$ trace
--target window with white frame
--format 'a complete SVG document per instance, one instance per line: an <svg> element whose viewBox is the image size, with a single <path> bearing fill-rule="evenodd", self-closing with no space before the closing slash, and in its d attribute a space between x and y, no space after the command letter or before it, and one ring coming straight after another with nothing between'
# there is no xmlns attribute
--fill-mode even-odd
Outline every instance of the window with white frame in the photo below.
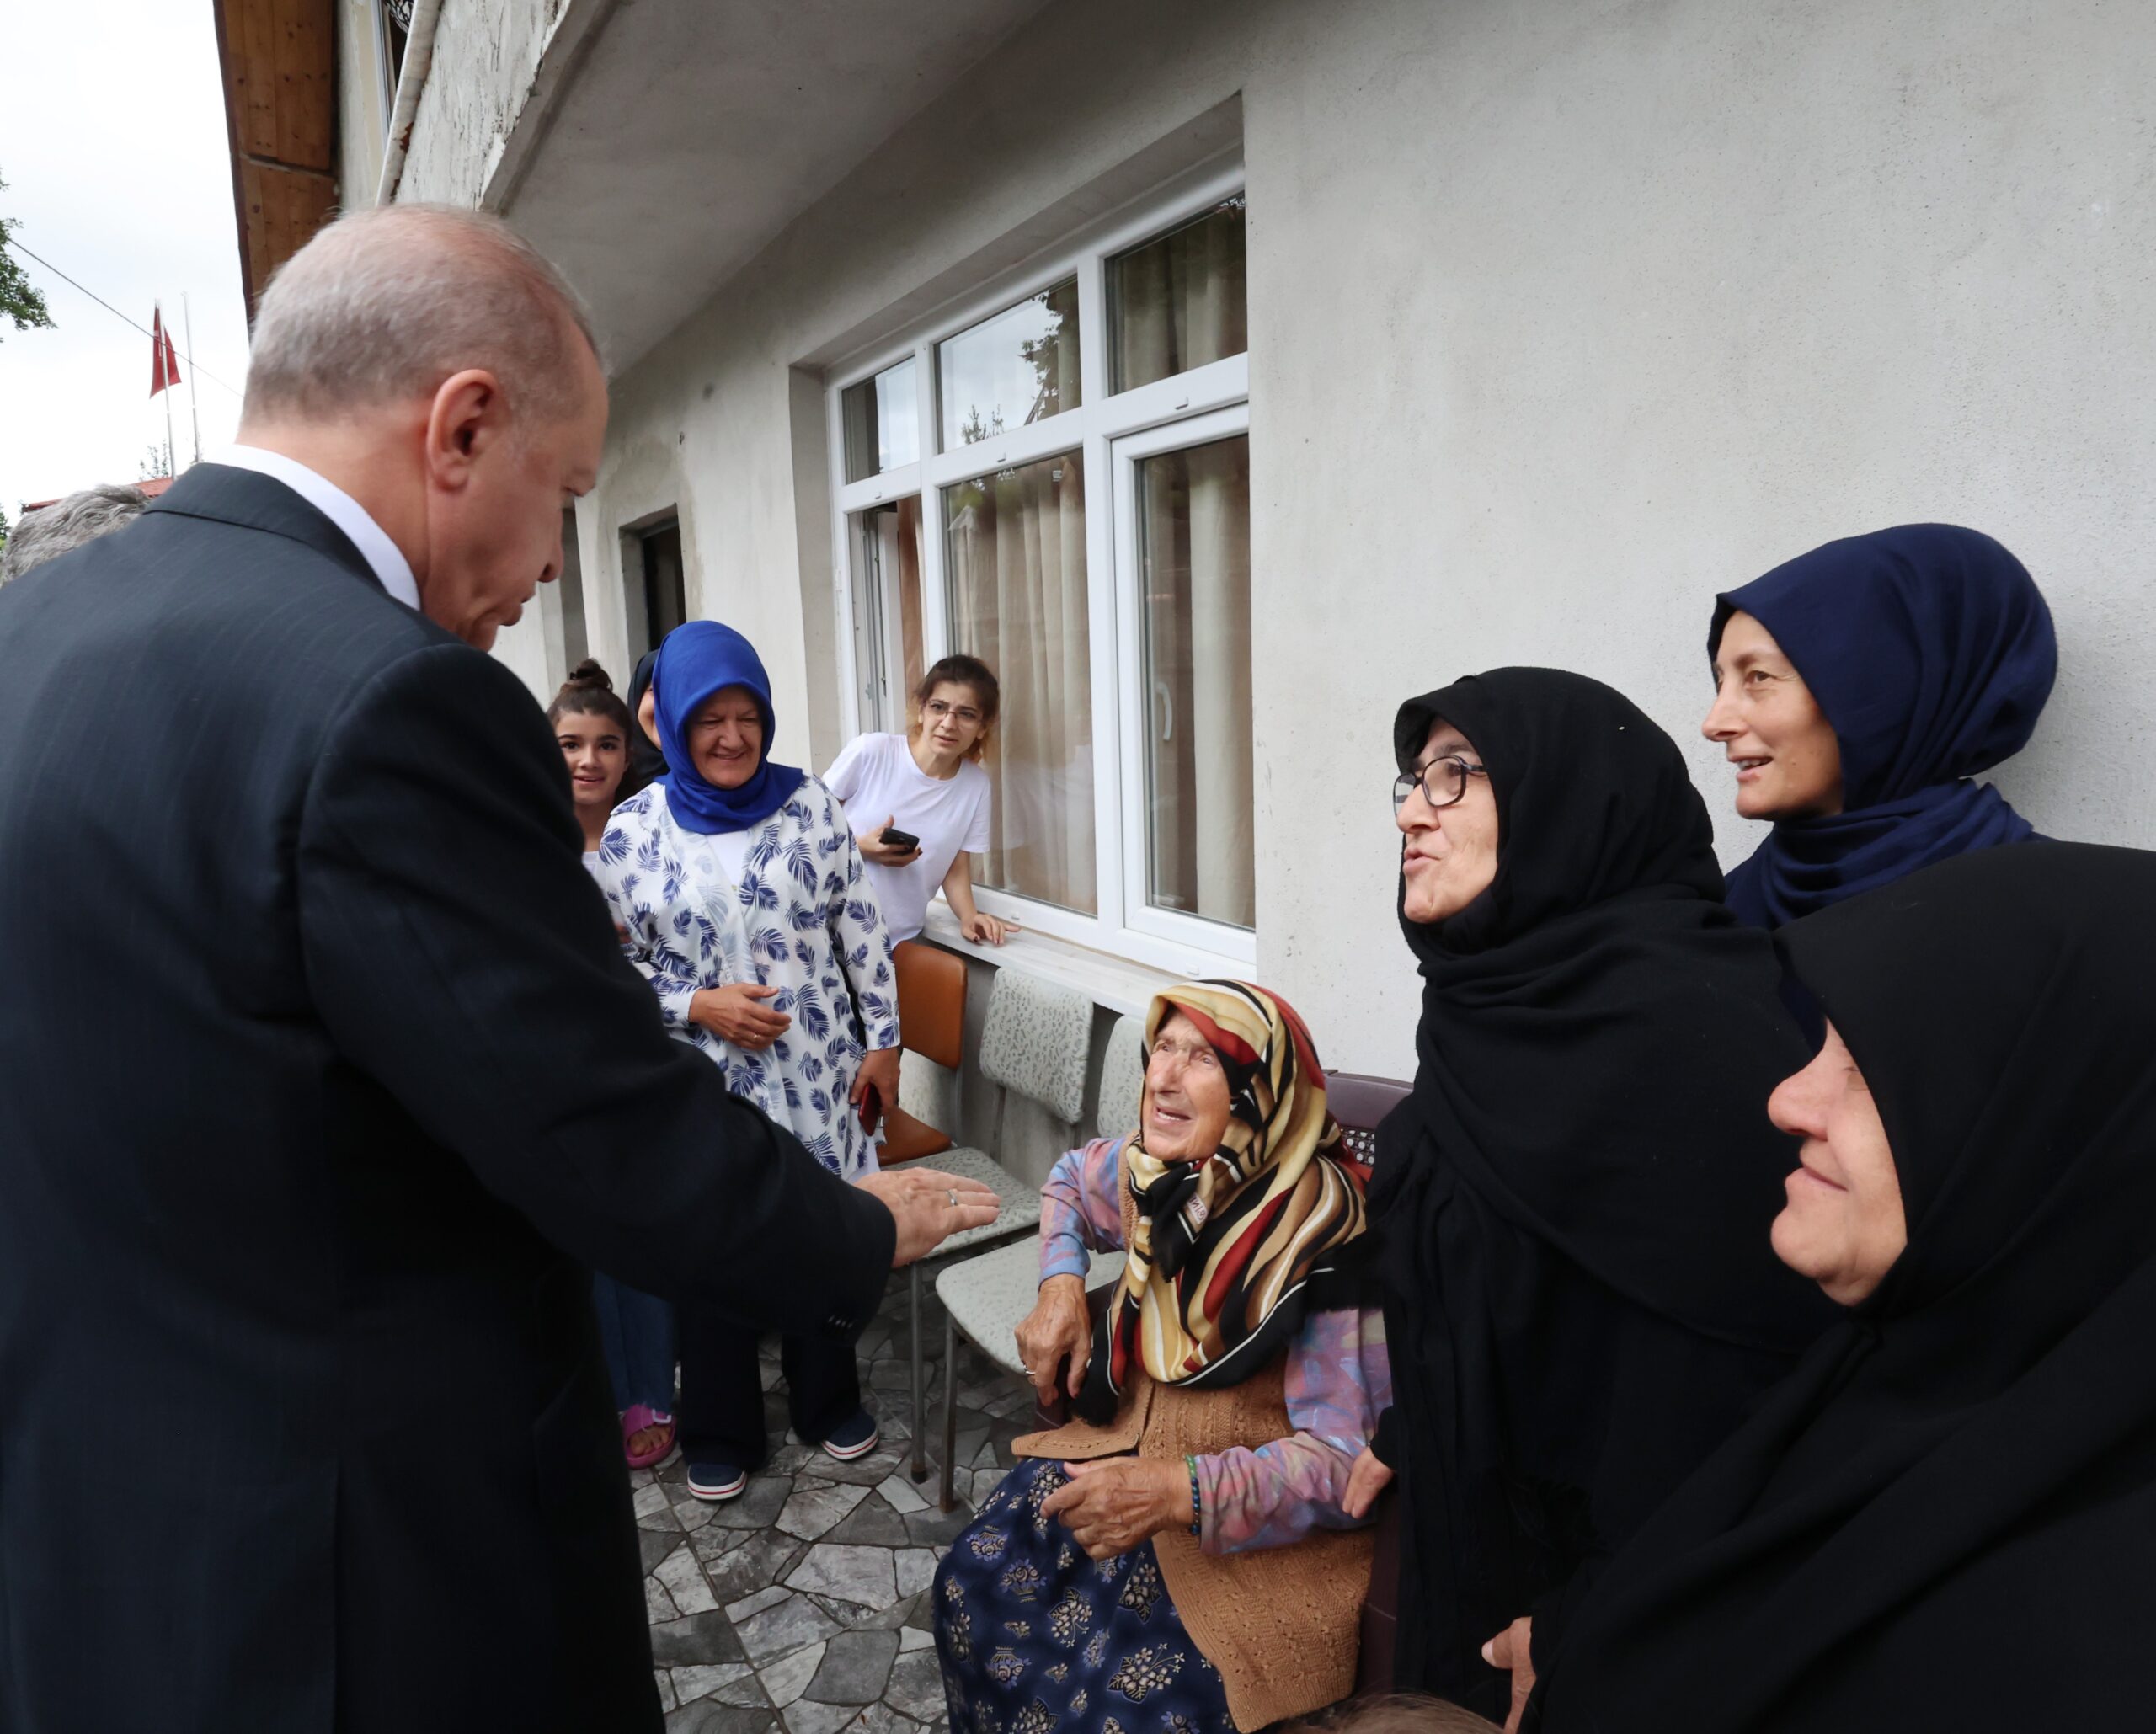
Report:
<svg viewBox="0 0 2156 1734"><path fill-rule="evenodd" d="M397 91L412 22L413 0L376 0L375 13L385 125L392 124Z"/></svg>
<svg viewBox="0 0 2156 1734"><path fill-rule="evenodd" d="M1189 184L1070 246L937 324L832 377L831 415L846 716L850 730L906 728L908 692L926 666L954 651L980 656L1000 676L1003 707L986 762L996 789L991 849L978 869L979 902L1031 927L1180 972L1255 959L1247 374L1243 199L1239 170Z"/></svg>

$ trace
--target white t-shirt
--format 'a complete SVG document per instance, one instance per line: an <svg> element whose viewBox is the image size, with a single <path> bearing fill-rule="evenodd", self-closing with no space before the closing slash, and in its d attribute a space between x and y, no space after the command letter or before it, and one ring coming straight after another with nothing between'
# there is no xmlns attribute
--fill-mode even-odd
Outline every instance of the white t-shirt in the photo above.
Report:
<svg viewBox="0 0 2156 1734"><path fill-rule="evenodd" d="M937 781L920 770L904 734L879 733L859 736L842 750L822 780L842 803L857 837L869 835L893 816L897 828L921 838L921 854L910 865L899 869L864 862L894 943L917 936L924 926L926 909L959 852L985 852L990 844L991 783L977 764L962 761L953 778Z"/></svg>

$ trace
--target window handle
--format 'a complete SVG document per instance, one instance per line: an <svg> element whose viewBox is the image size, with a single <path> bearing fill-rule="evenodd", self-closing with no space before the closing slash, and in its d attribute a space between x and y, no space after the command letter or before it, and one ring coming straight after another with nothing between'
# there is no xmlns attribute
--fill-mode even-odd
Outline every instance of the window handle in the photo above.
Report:
<svg viewBox="0 0 2156 1734"><path fill-rule="evenodd" d="M1154 684L1155 694L1166 718L1161 732L1161 739L1164 744L1172 741L1174 717L1172 693L1165 681L1156 680Z"/></svg>

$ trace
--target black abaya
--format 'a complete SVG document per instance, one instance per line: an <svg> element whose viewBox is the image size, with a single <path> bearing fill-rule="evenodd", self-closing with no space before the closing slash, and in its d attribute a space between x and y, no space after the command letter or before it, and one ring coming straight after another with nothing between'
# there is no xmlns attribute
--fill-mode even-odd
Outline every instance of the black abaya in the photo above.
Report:
<svg viewBox="0 0 2156 1734"><path fill-rule="evenodd" d="M1809 1056L1780 998L1772 944L1723 908L1708 818L1673 742L1630 702L1599 683L1559 671L1513 669L1471 678L1402 707L1395 744L1407 769L1439 716L1460 728L1486 767L1500 815L1500 862L1492 888L1460 915L1432 927L1402 921L1426 981L1415 1094L1383 1127L1371 1201L1378 1212L1396 1400L1380 1448L1401 1476L1403 1575L1396 1683L1503 1716L1508 1681L1480 1660L1480 1646L1520 1615L1533 1615L1539 1656L1593 1571L1737 1424L1750 1400L1785 1373L1833 1310L1772 1256L1765 1240L1795 1150L1765 1119L1766 1096Z"/></svg>
<svg viewBox="0 0 2156 1734"><path fill-rule="evenodd" d="M2153 1718L2144 1647L2156 1614L2156 1006L2146 979L2156 947L2156 855L2052 843L1976 854L1932 867L1782 930L1789 963L1845 1040L1877 1104L1900 1181L1909 1242L1886 1277L1637 1537L1578 1611L1533 1709L1548 1734L1764 1730L1863 1734L1894 1729L2139 1728Z"/></svg>

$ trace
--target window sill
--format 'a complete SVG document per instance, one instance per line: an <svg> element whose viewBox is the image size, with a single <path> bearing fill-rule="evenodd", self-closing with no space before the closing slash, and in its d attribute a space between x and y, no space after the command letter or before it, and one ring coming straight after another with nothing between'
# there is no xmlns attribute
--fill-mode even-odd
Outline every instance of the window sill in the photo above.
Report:
<svg viewBox="0 0 2156 1734"><path fill-rule="evenodd" d="M1086 994L1097 1005L1122 1014L1143 1015L1154 995L1182 978L1027 929L1012 936L1001 948L972 942L963 936L957 917L939 897L929 904L921 937L940 947L997 968L1015 968Z"/></svg>

